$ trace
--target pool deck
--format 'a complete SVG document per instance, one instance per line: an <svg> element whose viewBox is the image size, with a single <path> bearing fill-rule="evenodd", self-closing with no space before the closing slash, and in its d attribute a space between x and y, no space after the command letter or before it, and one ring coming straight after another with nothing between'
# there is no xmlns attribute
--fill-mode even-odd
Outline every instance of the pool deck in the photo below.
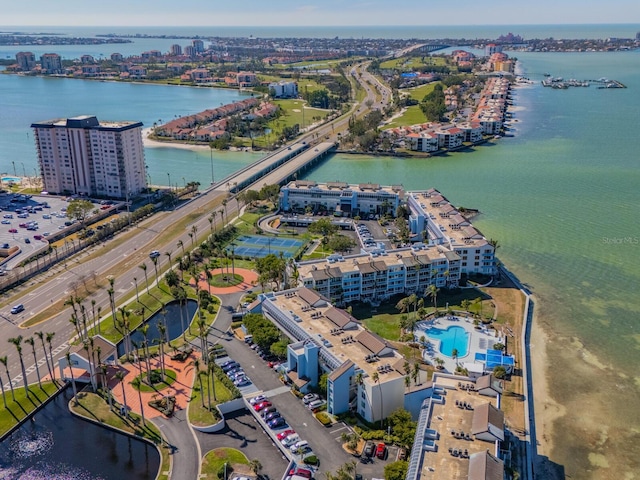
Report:
<svg viewBox="0 0 640 480"><path fill-rule="evenodd" d="M446 372L453 373L458 364L470 363L474 363L475 353L484 352L492 347L494 343L503 343L504 341L500 335L496 337L496 330L488 329L481 325L481 329L477 330L473 323L473 319L461 316L444 316L433 319L425 320L417 323L414 333L417 340L424 334L429 341L429 344L423 352L423 357L425 361L434 364L434 360L437 356L444 361L443 367ZM462 327L469 335L469 342L466 356L460 356L456 360L441 353L439 349L439 341L431 338L424 332L430 328L438 328L444 330L453 326Z"/></svg>

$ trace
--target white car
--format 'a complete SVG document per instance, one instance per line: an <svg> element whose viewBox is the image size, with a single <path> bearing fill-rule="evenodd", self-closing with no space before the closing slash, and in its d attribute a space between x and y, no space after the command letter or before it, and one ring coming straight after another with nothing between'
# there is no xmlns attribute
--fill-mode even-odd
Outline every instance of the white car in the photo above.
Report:
<svg viewBox="0 0 640 480"><path fill-rule="evenodd" d="M299 441L300 441L299 435L295 434L288 435L285 439L281 440L281 444L285 447L290 447Z"/></svg>
<svg viewBox="0 0 640 480"><path fill-rule="evenodd" d="M268 397L264 395L259 395L255 397L254 397L249 400L249 403L253 406L262 402L269 399L268 398Z"/></svg>
<svg viewBox="0 0 640 480"><path fill-rule="evenodd" d="M291 452L294 453L299 450L303 450L310 445L308 443L306 440L300 440L289 447Z"/></svg>

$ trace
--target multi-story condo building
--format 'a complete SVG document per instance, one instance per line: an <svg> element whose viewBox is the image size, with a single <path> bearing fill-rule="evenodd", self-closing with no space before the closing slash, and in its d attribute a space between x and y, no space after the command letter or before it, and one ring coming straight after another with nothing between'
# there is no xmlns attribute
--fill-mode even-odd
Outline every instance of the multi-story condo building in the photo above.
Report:
<svg viewBox="0 0 640 480"><path fill-rule="evenodd" d="M198 39L194 39L193 41L192 39L192 45L194 48L196 53L200 53L204 52L204 44L203 40Z"/></svg>
<svg viewBox="0 0 640 480"><path fill-rule="evenodd" d="M53 53L44 53L40 58L41 68L43 73L56 74L62 73L63 69L60 55Z"/></svg>
<svg viewBox="0 0 640 480"><path fill-rule="evenodd" d="M169 51L171 56L178 56L182 55L182 49L181 45L177 44L172 44Z"/></svg>
<svg viewBox="0 0 640 480"><path fill-rule="evenodd" d="M405 384L404 357L395 351L386 341L363 328L358 321L346 312L335 307L318 293L306 288L260 295L261 312L285 333L293 342L288 347L288 360L282 371L298 390L305 392L310 387L316 387L321 373L327 373L327 409L329 413L340 414L352 409L368 421L377 421L386 417L398 408L405 408L417 415L417 407L432 393L425 383L427 373L422 371L416 381L419 385L407 390Z"/></svg>
<svg viewBox="0 0 640 480"><path fill-rule="evenodd" d="M110 59L115 62L122 62L124 58L122 54L120 53L113 53L110 55Z"/></svg>
<svg viewBox="0 0 640 480"><path fill-rule="evenodd" d="M272 97L277 98L298 98L298 86L296 82L292 81L289 82L285 81L281 81L279 82L273 82L269 84L269 93Z"/></svg>
<svg viewBox="0 0 640 480"><path fill-rule="evenodd" d="M461 274L476 273L488 275L494 275L496 270L494 245L489 241L435 188L425 191L408 192L406 198L407 205L410 211L409 226L414 238L428 244L432 247L441 248L449 252L454 252L460 259L459 268Z"/></svg>
<svg viewBox="0 0 640 480"><path fill-rule="evenodd" d="M51 193L64 194L77 194L100 197L126 199L136 195L146 188L146 177L141 122L99 122L95 116L81 116L73 118L59 119L31 124L34 130L40 168L44 183L44 189Z"/></svg>
<svg viewBox="0 0 640 480"><path fill-rule="evenodd" d="M280 208L285 212L296 212L311 209L315 212L319 210L331 211L334 215L352 217L356 216L379 215L390 213L394 215L404 195L404 190L402 186L381 187L377 184L362 183L357 185L340 182L318 183L314 181L306 181L296 180L281 188L280 194Z"/></svg>
<svg viewBox="0 0 640 480"><path fill-rule="evenodd" d="M30 71L35 68L36 64L35 55L31 52L18 52L16 55L16 61L18 65L22 71Z"/></svg>
<svg viewBox="0 0 640 480"><path fill-rule="evenodd" d="M431 284L439 288L457 286L460 279L460 267L461 259L459 255L443 246L430 247L420 242L411 247L388 251L379 251L346 256L333 255L324 259L301 262L295 265L299 285L313 289L336 304L342 305L356 301L363 301L376 304L389 299L395 295L423 294Z"/></svg>
<svg viewBox="0 0 640 480"><path fill-rule="evenodd" d="M194 57L197 56L198 53L196 49L193 45L186 45L184 49L184 54L190 57Z"/></svg>

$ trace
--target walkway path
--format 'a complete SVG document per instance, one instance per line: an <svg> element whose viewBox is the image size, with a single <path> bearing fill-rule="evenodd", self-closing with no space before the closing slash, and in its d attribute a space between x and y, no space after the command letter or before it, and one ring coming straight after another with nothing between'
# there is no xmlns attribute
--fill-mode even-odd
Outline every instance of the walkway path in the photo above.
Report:
<svg viewBox="0 0 640 480"><path fill-rule="evenodd" d="M249 290L257 285L258 278L258 274L251 270L236 267L233 270L234 273L243 277L243 282L237 285L228 287L216 287L210 286L204 273L201 273L198 282L199 288L202 290L208 291L213 295L221 295L245 291ZM226 273L226 269L218 268L219 269L209 270L212 275L219 275ZM195 280L191 279L190 284L191 286L195 286Z"/></svg>

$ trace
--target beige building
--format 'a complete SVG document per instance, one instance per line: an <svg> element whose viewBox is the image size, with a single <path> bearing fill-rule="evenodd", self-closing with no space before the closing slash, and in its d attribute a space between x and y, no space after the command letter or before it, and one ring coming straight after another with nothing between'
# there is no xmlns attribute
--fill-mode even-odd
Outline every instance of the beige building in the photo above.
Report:
<svg viewBox="0 0 640 480"><path fill-rule="evenodd" d="M80 116L72 118L35 123L31 125L34 130L38 155L38 160L46 191L58 194L76 194L99 197L125 199L137 195L146 188L146 176L141 122L99 122L95 116Z"/></svg>

